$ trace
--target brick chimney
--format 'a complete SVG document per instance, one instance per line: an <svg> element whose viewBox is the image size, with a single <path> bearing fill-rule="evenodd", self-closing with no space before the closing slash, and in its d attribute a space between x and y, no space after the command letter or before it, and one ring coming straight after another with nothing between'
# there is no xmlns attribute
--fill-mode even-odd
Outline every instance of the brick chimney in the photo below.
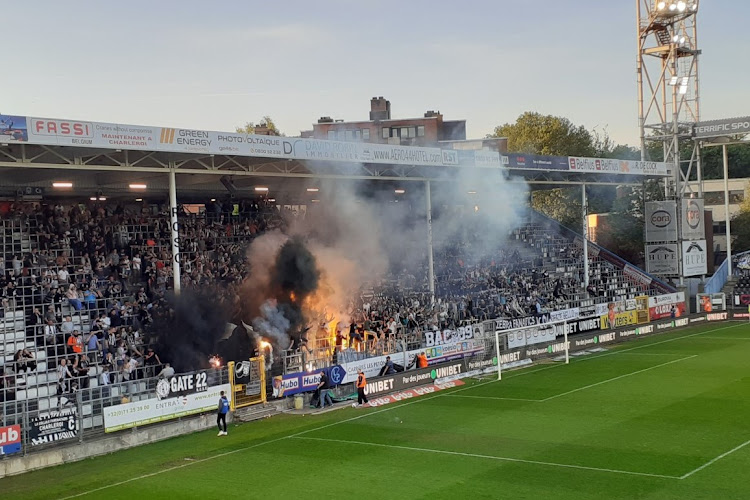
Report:
<svg viewBox="0 0 750 500"><path fill-rule="evenodd" d="M391 112L390 101L386 100L382 95L378 97L372 97L371 102L370 121L387 120L391 119Z"/></svg>

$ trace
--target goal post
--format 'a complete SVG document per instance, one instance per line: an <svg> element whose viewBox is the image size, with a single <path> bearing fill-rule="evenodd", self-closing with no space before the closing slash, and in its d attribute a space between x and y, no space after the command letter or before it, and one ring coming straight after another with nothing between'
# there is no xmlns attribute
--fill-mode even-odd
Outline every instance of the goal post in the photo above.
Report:
<svg viewBox="0 0 750 500"><path fill-rule="evenodd" d="M568 331L567 324L572 320L568 319L564 319L540 324L495 331L495 354L497 358L498 370L498 380L502 380L502 365L503 353L508 353L527 346L554 340L560 336L564 337L565 364L569 364L569 358Z"/></svg>

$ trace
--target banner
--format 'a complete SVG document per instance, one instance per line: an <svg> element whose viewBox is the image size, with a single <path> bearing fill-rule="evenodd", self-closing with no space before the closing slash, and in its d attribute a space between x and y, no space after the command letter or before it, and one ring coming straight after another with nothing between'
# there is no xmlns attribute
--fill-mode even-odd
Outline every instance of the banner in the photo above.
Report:
<svg viewBox="0 0 750 500"><path fill-rule="evenodd" d="M538 328L530 328L513 332L507 333L508 344L508 348L511 349L547 342L554 341L557 335L555 328L542 326Z"/></svg>
<svg viewBox="0 0 750 500"><path fill-rule="evenodd" d="M623 274L627 277L637 282L647 286L651 284L652 278L644 273L639 269L635 267L630 264L626 264L623 269Z"/></svg>
<svg viewBox="0 0 750 500"><path fill-rule="evenodd" d="M500 155L496 151L478 150L460 150L353 142L344 142L303 138L294 138L213 131L110 123L9 115L0 115L0 143L20 143L83 147L102 149L120 149L216 155L264 157L315 161L390 164L413 166L435 166L548 170L563 170L622 175L669 175L671 166L667 163L609 159L579 158L518 154Z"/></svg>
<svg viewBox="0 0 750 500"><path fill-rule="evenodd" d="M13 454L21 451L21 429L20 425L12 425L10 426L0 427L0 456Z"/></svg>
<svg viewBox="0 0 750 500"><path fill-rule="evenodd" d="M466 372L466 366L462 360L457 362L441 363L431 367L408 371L376 378L368 379L365 392L369 396L373 396L401 390L422 385L430 384L437 379L460 375Z"/></svg>
<svg viewBox="0 0 750 500"><path fill-rule="evenodd" d="M702 240L705 238L704 219L704 199L683 199L681 211L682 225L682 240Z"/></svg>
<svg viewBox="0 0 750 500"><path fill-rule="evenodd" d="M158 399L165 399L171 397L176 397L199 392L204 392L208 390L207 373L203 371L194 373L174 376L169 379L160 379L157 384L156 389L156 395Z"/></svg>
<svg viewBox="0 0 750 500"><path fill-rule="evenodd" d="M103 408L104 426L107 433L164 421L217 409L221 390L226 394L231 394L231 387L228 383L216 386L210 386L205 391L162 400L155 398L106 407Z"/></svg>
<svg viewBox="0 0 750 500"><path fill-rule="evenodd" d="M77 419L77 409L74 407L56 411L51 411L39 415L30 419L28 433L32 446L38 445L76 438L78 434Z"/></svg>
<svg viewBox="0 0 750 500"><path fill-rule="evenodd" d="M508 154L502 156L501 159L503 166L514 169L553 170L568 170L568 157L548 156L529 154Z"/></svg>
<svg viewBox="0 0 750 500"><path fill-rule="evenodd" d="M455 330L431 331L424 331L425 347L431 347L439 345L450 345L462 342L473 338L474 330L472 326L468 326L464 327L460 327Z"/></svg>
<svg viewBox="0 0 750 500"><path fill-rule="evenodd" d="M671 164L660 162L625 160L573 157L569 157L569 170L580 172L606 173L624 175L647 175L664 176L669 175L669 171Z"/></svg>
<svg viewBox="0 0 750 500"><path fill-rule="evenodd" d="M655 201L655 202L645 202L645 231L647 243L656 242L676 242L678 238L677 215L676 201Z"/></svg>
<svg viewBox="0 0 750 500"><path fill-rule="evenodd" d="M600 326L602 330L606 330L618 328L625 326L637 324L638 322L638 318L637 311L634 310L621 312L616 312L615 308L610 308L608 314L600 316Z"/></svg>
<svg viewBox="0 0 750 500"><path fill-rule="evenodd" d="M679 250L677 243L666 243L658 245L646 245L646 271L651 274L662 276L677 276L679 272L678 254Z"/></svg>
<svg viewBox="0 0 750 500"><path fill-rule="evenodd" d="M693 134L695 138L711 138L724 137L736 135L740 135L750 133L750 117L733 118L699 122L694 125Z"/></svg>
<svg viewBox="0 0 750 500"><path fill-rule="evenodd" d="M701 240L697 241L682 241L683 276L687 277L692 276L698 276L707 274L707 253L706 240Z"/></svg>
<svg viewBox="0 0 750 500"><path fill-rule="evenodd" d="M687 307L684 298L684 292L680 292L663 296L653 297L649 297L649 315L652 321L667 318L678 318L686 315L687 311Z"/></svg>

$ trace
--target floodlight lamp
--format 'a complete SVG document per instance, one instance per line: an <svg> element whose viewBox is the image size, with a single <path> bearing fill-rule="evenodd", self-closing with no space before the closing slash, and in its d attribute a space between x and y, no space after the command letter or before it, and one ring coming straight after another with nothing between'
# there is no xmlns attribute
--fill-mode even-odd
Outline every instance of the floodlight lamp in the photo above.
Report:
<svg viewBox="0 0 750 500"><path fill-rule="evenodd" d="M673 3L669 5L669 9L670 11L674 11L677 10L677 5Z"/></svg>
<svg viewBox="0 0 750 500"><path fill-rule="evenodd" d="M677 5L677 9L679 12L683 12L686 10L687 6L685 2L683 1L678 1L676 5Z"/></svg>
<svg viewBox="0 0 750 500"><path fill-rule="evenodd" d="M662 1L660 1L657 5L657 9L660 11L664 10L666 7L666 2Z"/></svg>
<svg viewBox="0 0 750 500"><path fill-rule="evenodd" d="M696 3L695 3L691 5L691 10L695 12L698 8L698 4Z"/></svg>
<svg viewBox="0 0 750 500"><path fill-rule="evenodd" d="M673 86L676 85L677 85L678 81L679 78L676 76L674 76L670 78L669 85Z"/></svg>
<svg viewBox="0 0 750 500"><path fill-rule="evenodd" d="M686 39L683 35L683 37L680 37L679 41L680 45L684 45L686 41Z"/></svg>
<svg viewBox="0 0 750 500"><path fill-rule="evenodd" d="M675 35L672 37L672 41L675 43L677 43L679 40L679 36L677 35Z"/></svg>

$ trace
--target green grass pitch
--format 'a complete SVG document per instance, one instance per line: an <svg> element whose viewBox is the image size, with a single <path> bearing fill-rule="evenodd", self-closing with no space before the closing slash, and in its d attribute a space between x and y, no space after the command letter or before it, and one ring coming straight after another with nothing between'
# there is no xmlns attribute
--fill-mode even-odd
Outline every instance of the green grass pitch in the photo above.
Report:
<svg viewBox="0 0 750 500"><path fill-rule="evenodd" d="M750 499L750 326L746 323L720 323L649 337L610 348L607 352L573 358L570 364L540 364L504 374L502 381L469 381L463 387L374 409L346 409L313 416L286 415L231 427L228 437L220 437L212 430L62 466L0 480L0 496L3 500L65 498L104 499L377 498L627 499Z"/></svg>

